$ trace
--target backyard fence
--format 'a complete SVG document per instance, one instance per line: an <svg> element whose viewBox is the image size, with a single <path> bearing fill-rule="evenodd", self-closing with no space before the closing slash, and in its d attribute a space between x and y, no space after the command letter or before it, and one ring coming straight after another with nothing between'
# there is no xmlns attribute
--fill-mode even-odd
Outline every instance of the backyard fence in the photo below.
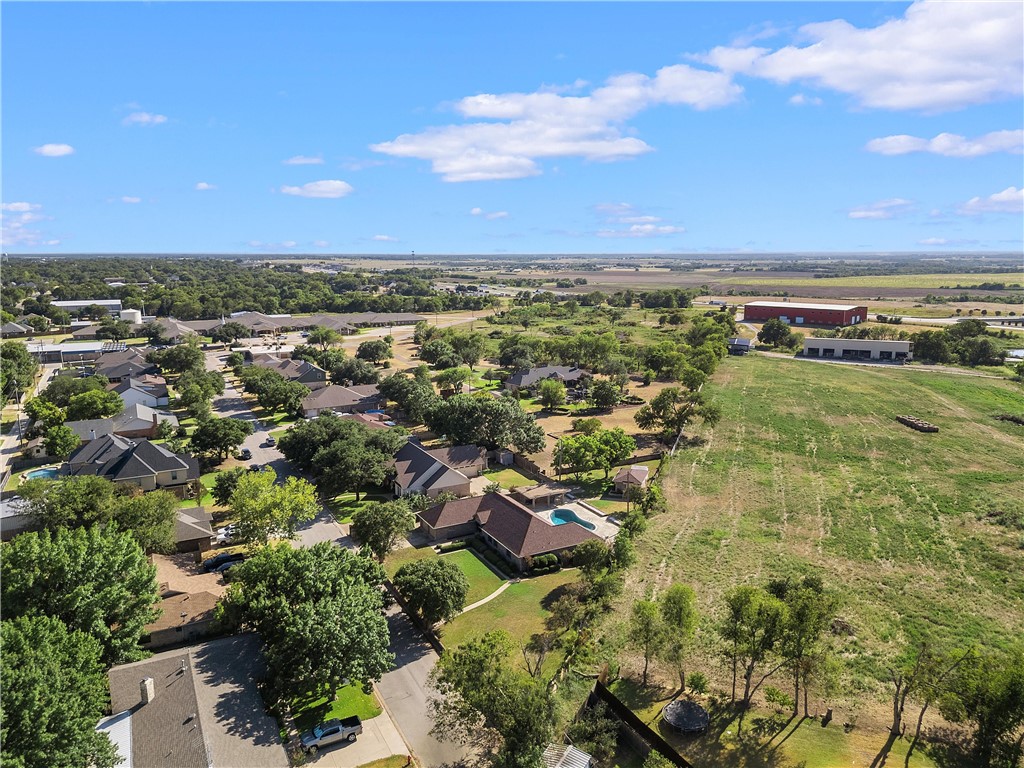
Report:
<svg viewBox="0 0 1024 768"><path fill-rule="evenodd" d="M656 751L677 768L692 768L691 764L684 758L659 734L634 713L598 679L588 700L588 706L593 706L599 701L603 701L620 722L620 735L624 736L639 753L645 757L652 751Z"/></svg>

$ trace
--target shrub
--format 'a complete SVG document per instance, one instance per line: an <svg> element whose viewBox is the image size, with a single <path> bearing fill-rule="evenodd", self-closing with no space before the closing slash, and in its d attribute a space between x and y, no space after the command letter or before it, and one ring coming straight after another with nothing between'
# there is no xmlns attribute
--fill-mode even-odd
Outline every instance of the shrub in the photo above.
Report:
<svg viewBox="0 0 1024 768"><path fill-rule="evenodd" d="M585 435L591 435L601 429L601 421L597 418L577 418L572 420L571 425L573 431L579 432Z"/></svg>
<svg viewBox="0 0 1024 768"><path fill-rule="evenodd" d="M709 688L709 682L707 676L700 672L692 672L687 677L687 686L691 692L698 694L706 694Z"/></svg>
<svg viewBox="0 0 1024 768"><path fill-rule="evenodd" d="M457 541L446 542L438 546L440 552L445 553L464 549L468 547L469 543L465 540L455 540Z"/></svg>

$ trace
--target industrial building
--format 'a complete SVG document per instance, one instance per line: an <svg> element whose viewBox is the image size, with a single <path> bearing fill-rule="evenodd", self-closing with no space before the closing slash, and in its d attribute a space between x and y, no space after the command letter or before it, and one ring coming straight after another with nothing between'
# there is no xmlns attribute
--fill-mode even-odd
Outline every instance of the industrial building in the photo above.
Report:
<svg viewBox="0 0 1024 768"><path fill-rule="evenodd" d="M80 300L55 300L51 302L52 306L60 308L72 313L76 313L91 306L97 306L106 310L110 315L115 317L119 315L122 310L122 303L120 299L84 299Z"/></svg>
<svg viewBox="0 0 1024 768"><path fill-rule="evenodd" d="M811 358L839 359L854 360L907 361L913 360L913 343L909 341L804 337L803 345L803 356Z"/></svg>
<svg viewBox="0 0 1024 768"><path fill-rule="evenodd" d="M818 304L769 301L755 301L744 304L744 320L748 322L762 322L772 319L778 319L790 325L805 325L842 326L853 325L863 322L867 319L867 307L854 305Z"/></svg>

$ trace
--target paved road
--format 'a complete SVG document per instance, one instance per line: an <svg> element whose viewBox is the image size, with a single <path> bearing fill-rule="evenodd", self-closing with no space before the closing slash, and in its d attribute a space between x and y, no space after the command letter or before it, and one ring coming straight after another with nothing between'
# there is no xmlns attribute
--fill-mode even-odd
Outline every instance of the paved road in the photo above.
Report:
<svg viewBox="0 0 1024 768"><path fill-rule="evenodd" d="M395 667L384 675L377 688L407 741L423 765L429 768L445 765L460 765L471 753L457 742L438 741L430 732L433 723L428 713L427 701L432 692L427 680L438 659L437 655L408 617L396 605L388 610L388 620L391 637L391 652L395 654Z"/></svg>
<svg viewBox="0 0 1024 768"><path fill-rule="evenodd" d="M19 409L19 419L12 427L11 431L0 439L0 477L6 470L8 465L20 452L22 448L20 438L21 433L29 427L28 420L23 411ZM44 364L41 369L41 374L31 396L35 396L47 386L60 368L60 364ZM22 398L22 403L26 402L31 397L27 394Z"/></svg>

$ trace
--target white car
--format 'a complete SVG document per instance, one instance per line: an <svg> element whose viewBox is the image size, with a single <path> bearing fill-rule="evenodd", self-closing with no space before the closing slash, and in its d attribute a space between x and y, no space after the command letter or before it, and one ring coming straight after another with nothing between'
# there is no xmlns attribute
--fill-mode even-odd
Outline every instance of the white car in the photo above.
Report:
<svg viewBox="0 0 1024 768"><path fill-rule="evenodd" d="M233 523L228 526L218 529L216 535L215 540L217 544L231 544L236 527Z"/></svg>

